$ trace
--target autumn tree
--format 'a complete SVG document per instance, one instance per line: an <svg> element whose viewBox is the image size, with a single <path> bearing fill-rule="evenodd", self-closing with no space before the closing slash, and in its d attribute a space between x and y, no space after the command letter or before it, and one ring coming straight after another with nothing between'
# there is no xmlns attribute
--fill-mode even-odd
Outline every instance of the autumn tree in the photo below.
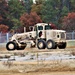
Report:
<svg viewBox="0 0 75 75"><path fill-rule="evenodd" d="M36 0L36 3L32 5L32 7L31 12L35 12L39 15L41 15L42 5L43 7L44 0Z"/></svg>
<svg viewBox="0 0 75 75"><path fill-rule="evenodd" d="M3 24L1 24L0 27L0 32L5 33L8 31L9 27Z"/></svg>
<svg viewBox="0 0 75 75"><path fill-rule="evenodd" d="M26 10L26 13L30 14L31 10L31 7L33 3L33 0L24 0L24 6Z"/></svg>
<svg viewBox="0 0 75 75"><path fill-rule="evenodd" d="M66 30L67 31L75 31L75 12L71 12L73 13L68 13L68 15L63 18L62 25L62 29Z"/></svg>
<svg viewBox="0 0 75 75"><path fill-rule="evenodd" d="M20 19L20 20L24 27L28 28L29 26L33 26L37 23L41 23L42 21L40 17L34 12L29 13L31 14L26 13L21 16ZM28 32L28 29L27 30Z"/></svg>
<svg viewBox="0 0 75 75"><path fill-rule="evenodd" d="M56 25L51 22L49 23L51 28L52 29L57 29Z"/></svg>
<svg viewBox="0 0 75 75"><path fill-rule="evenodd" d="M0 0L0 18L7 19L6 18L6 13L8 13L8 6L6 1L4 0ZM2 19L0 20L4 21Z"/></svg>
<svg viewBox="0 0 75 75"><path fill-rule="evenodd" d="M12 29L16 30L17 29L21 26L20 20L19 19L22 14L25 13L25 9L22 3L23 2L21 2L18 0L9 0L8 3L9 8L9 12L8 17L11 22L12 26Z"/></svg>
<svg viewBox="0 0 75 75"><path fill-rule="evenodd" d="M22 4L19 0L11 0L8 2L10 15L17 19L19 19L19 18L25 11L25 9Z"/></svg>
<svg viewBox="0 0 75 75"><path fill-rule="evenodd" d="M70 0L70 10L71 12L75 12L75 0Z"/></svg>
<svg viewBox="0 0 75 75"><path fill-rule="evenodd" d="M8 10L8 5L6 1L4 0L0 0L0 24L10 25L9 24L8 16L7 15L9 11Z"/></svg>
<svg viewBox="0 0 75 75"><path fill-rule="evenodd" d="M0 24L3 20L3 17L1 15L0 18Z"/></svg>
<svg viewBox="0 0 75 75"><path fill-rule="evenodd" d="M41 11L42 17L43 22L49 23L50 22L56 23L57 19L57 15L59 10L57 10L59 9L55 7L55 1L53 0L48 0L44 2L43 6Z"/></svg>
<svg viewBox="0 0 75 75"><path fill-rule="evenodd" d="M0 0L0 24L3 24L9 27L10 30L12 27L12 23L11 18L9 18L10 13L9 12L9 6L7 1L5 0Z"/></svg>

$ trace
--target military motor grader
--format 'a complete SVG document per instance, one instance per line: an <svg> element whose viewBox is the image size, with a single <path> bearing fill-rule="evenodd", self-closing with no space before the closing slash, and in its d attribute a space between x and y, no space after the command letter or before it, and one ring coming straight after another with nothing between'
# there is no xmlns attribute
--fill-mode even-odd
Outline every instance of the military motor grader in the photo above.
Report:
<svg viewBox="0 0 75 75"><path fill-rule="evenodd" d="M50 24L44 23L37 23L33 28L32 26L32 31L28 32L21 33L17 34L14 34L6 45L6 49L10 51L17 49L17 50L21 50L25 49L25 48L27 45L27 43L30 43L32 48L33 45L34 46L38 48L39 49L46 49L44 48L51 49L56 49L58 46L59 49L63 49L66 48L66 31L62 30L52 29L51 28Z"/></svg>

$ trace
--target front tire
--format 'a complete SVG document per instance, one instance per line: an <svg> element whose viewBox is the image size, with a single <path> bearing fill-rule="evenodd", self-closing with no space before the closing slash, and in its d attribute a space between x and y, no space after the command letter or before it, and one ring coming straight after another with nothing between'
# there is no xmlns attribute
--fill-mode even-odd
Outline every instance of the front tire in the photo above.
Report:
<svg viewBox="0 0 75 75"><path fill-rule="evenodd" d="M37 45L38 49L45 49L46 47L46 42L43 40L38 40L38 41Z"/></svg>
<svg viewBox="0 0 75 75"><path fill-rule="evenodd" d="M10 51L17 49L16 48L16 43L12 41L10 43L9 41L6 45L6 49Z"/></svg>
<svg viewBox="0 0 75 75"><path fill-rule="evenodd" d="M56 46L54 41L52 40L48 40L46 45L47 47L47 49L54 49L58 46Z"/></svg>

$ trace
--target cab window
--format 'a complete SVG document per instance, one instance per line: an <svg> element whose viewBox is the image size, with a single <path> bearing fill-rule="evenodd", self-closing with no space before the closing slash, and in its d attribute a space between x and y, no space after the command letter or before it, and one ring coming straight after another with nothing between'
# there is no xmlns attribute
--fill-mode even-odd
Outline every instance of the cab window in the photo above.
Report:
<svg viewBox="0 0 75 75"><path fill-rule="evenodd" d="M49 30L50 29L50 25L46 25L45 28L45 30Z"/></svg>
<svg viewBox="0 0 75 75"><path fill-rule="evenodd" d="M43 26L38 26L38 30L43 30Z"/></svg>

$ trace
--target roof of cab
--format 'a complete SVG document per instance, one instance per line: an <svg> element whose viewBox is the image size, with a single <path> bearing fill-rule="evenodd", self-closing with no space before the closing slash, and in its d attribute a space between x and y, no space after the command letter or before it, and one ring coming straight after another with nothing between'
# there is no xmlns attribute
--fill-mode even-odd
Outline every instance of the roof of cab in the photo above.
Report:
<svg viewBox="0 0 75 75"><path fill-rule="evenodd" d="M38 23L35 25L40 26L49 25L46 23Z"/></svg>

